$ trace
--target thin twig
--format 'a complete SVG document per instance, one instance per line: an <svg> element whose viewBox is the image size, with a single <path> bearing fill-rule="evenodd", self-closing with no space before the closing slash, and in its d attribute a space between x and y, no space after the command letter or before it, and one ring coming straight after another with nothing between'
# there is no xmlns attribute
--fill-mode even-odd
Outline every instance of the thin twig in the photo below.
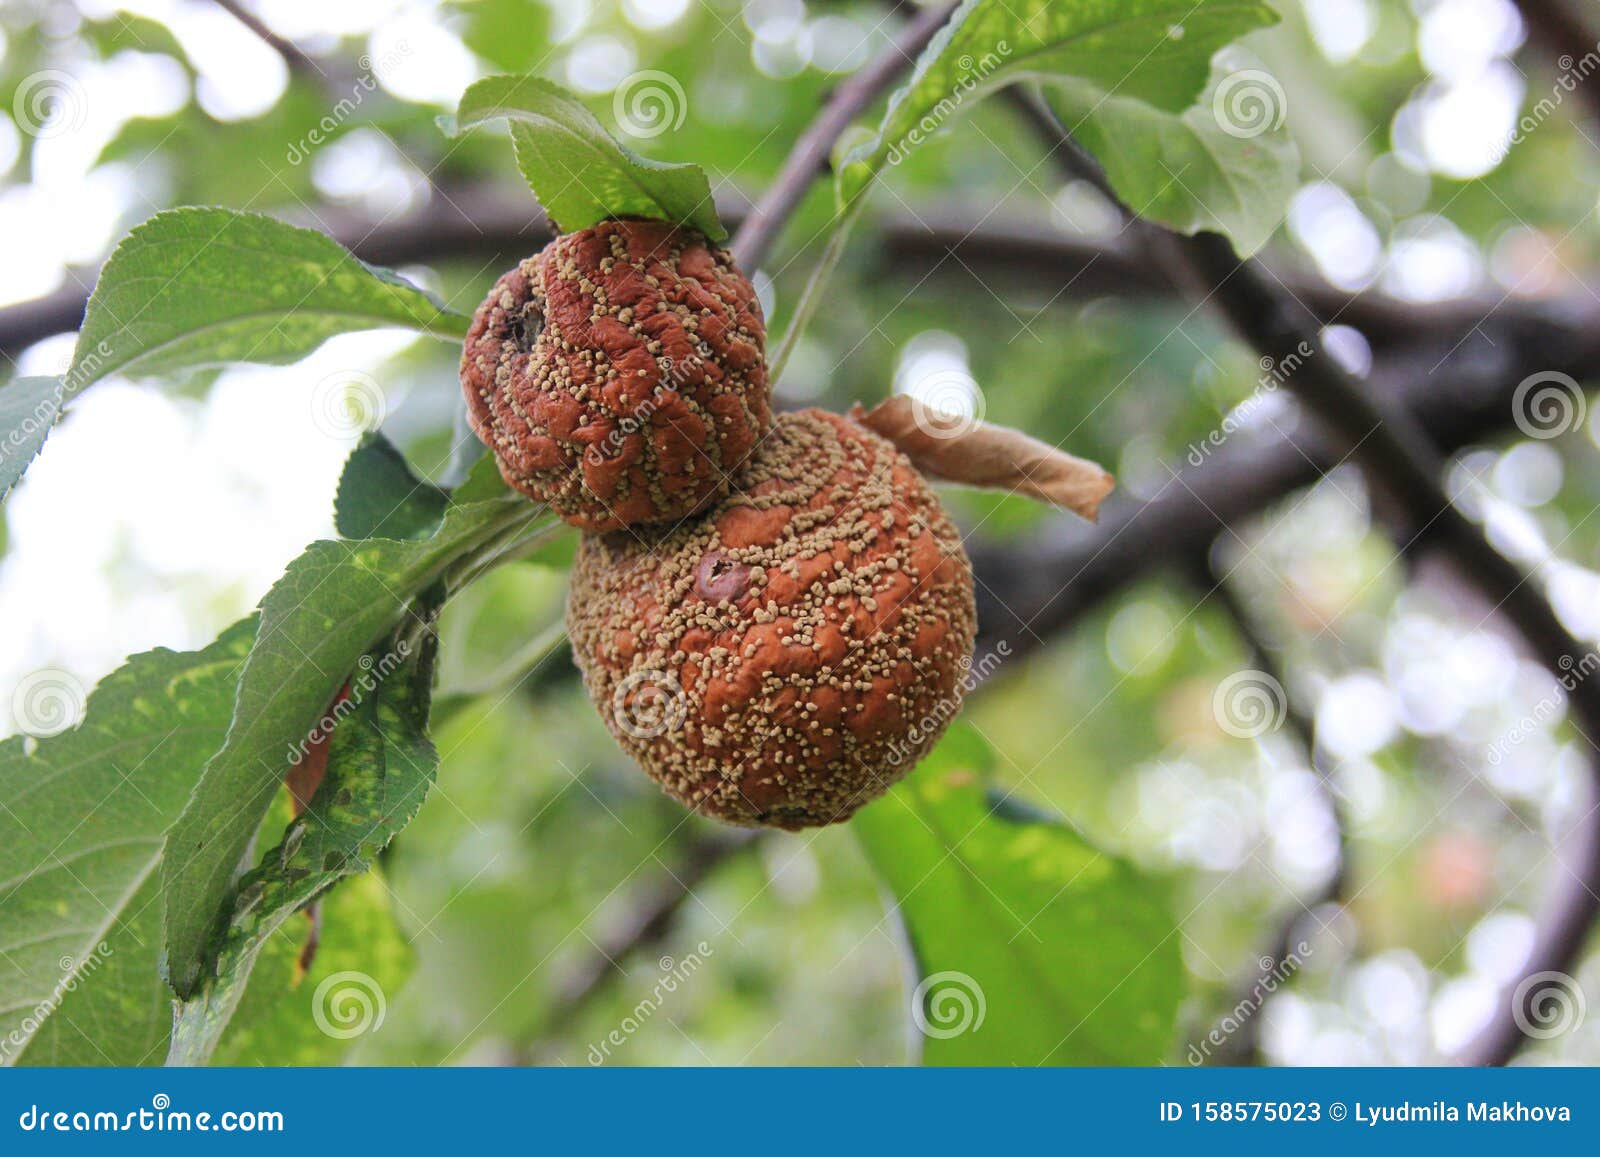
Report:
<svg viewBox="0 0 1600 1157"><path fill-rule="evenodd" d="M772 185L743 222L730 248L735 259L746 271L752 271L766 261L770 248L806 194L817 175L826 169L834 147L844 132L907 69L956 7L952 4L935 5L922 11L898 33L890 47L836 88L829 99L798 141Z"/></svg>
<svg viewBox="0 0 1600 1157"><path fill-rule="evenodd" d="M832 274L843 254L855 217L853 213L836 223L826 246L811 271L781 338L770 352L768 371L771 381L782 382L784 369L811 319L819 308L823 299L823 287Z"/></svg>
<svg viewBox="0 0 1600 1157"><path fill-rule="evenodd" d="M237 0L211 0L215 5L225 11L280 55L289 68L300 75L322 82L327 81L328 75L316 59L290 40L275 32L252 11Z"/></svg>
<svg viewBox="0 0 1600 1157"><path fill-rule="evenodd" d="M662 942L669 935L684 905L715 871L756 841L759 834L748 830L697 836L687 847L683 861L672 871L662 873L647 886L624 924L594 944L595 951L583 960L551 1000L551 1012L539 1031L542 1040L559 1039L590 1003L623 974L622 964L635 954Z"/></svg>
<svg viewBox="0 0 1600 1157"><path fill-rule="evenodd" d="M1323 802L1340 821L1338 857L1329 881L1333 894L1337 895L1344 885L1347 870L1348 834L1342 820L1342 803L1332 780L1325 754L1317 744L1313 720L1292 692L1286 673L1274 649L1267 644L1255 620L1234 589L1232 582L1217 564L1214 548L1198 566L1198 574L1211 601L1221 608L1246 646L1255 668L1273 679L1284 692L1283 722L1298 741L1315 776Z"/></svg>
<svg viewBox="0 0 1600 1157"><path fill-rule="evenodd" d="M1224 612L1249 652L1253 666L1276 683L1283 693L1283 723L1298 741L1317 784L1319 795L1334 821L1338 837L1335 861L1329 876L1310 898L1295 898L1293 908L1282 921L1272 942L1259 958L1250 977L1227 1007L1251 1006L1252 1014L1242 1018L1238 1029L1209 1054L1210 1063L1224 1065L1259 1061L1262 1020L1259 1007L1262 993L1271 991L1271 982L1300 966L1297 933L1306 917L1331 904L1341 904L1349 878L1349 822L1322 749L1317 745L1313 720L1299 704L1276 653L1263 638L1253 618L1217 561L1215 546L1194 563L1197 584Z"/></svg>

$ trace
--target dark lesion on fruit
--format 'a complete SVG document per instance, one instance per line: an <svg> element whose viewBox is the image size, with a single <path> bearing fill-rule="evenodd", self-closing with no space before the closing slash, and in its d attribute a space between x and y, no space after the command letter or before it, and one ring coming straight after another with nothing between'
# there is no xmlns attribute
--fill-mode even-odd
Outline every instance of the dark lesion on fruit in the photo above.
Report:
<svg viewBox="0 0 1600 1157"><path fill-rule="evenodd" d="M544 315L543 304L537 295L522 305L510 321L508 336L519 351L526 352L532 351L544 326Z"/></svg>
<svg viewBox="0 0 1600 1157"><path fill-rule="evenodd" d="M697 569L694 587L695 593L709 602L736 601L749 589L752 573L749 567L731 558L722 551L710 551L703 556Z"/></svg>
<svg viewBox="0 0 1600 1157"><path fill-rule="evenodd" d="M770 826L790 831L797 831L809 826L816 826L817 820L807 808L795 806L781 806L757 813L752 818L754 823L765 826Z"/></svg>

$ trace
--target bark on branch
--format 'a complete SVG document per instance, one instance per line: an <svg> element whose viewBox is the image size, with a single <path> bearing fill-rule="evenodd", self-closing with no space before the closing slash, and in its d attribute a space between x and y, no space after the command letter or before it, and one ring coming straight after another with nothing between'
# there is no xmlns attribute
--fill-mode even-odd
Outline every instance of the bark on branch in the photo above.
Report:
<svg viewBox="0 0 1600 1157"><path fill-rule="evenodd" d="M1125 240L1092 238L1061 232L1045 216L1004 216L944 204L878 216L862 235L865 243L874 247L882 273L914 285L929 280L960 284L978 276L989 286L1017 294L1035 293L1041 300L1080 300L1111 296L1157 301L1177 298L1179 289L1162 269L1141 258ZM365 261L382 265L469 263L498 271L543 246L551 231L546 218L524 190L489 186L444 189L420 211L384 223L337 205L285 215L297 223L327 232ZM1375 292L1347 293L1304 271L1274 267L1270 273L1321 318L1358 328L1378 352L1429 340L1443 352L1475 331L1496 340L1533 325L1580 340L1600 322L1600 307L1587 292L1564 300L1530 301L1475 296L1431 305L1410 304ZM97 270L85 267L71 270L65 286L49 295L0 309L0 350L14 353L39 340L77 329ZM729 200L718 207L724 222L738 230L753 212L743 200ZM1544 366L1527 362L1522 376Z"/></svg>

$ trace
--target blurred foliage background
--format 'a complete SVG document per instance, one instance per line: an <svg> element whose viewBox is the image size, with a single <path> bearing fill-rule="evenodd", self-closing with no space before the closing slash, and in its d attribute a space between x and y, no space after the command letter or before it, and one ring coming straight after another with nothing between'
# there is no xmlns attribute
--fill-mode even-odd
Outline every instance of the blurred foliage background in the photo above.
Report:
<svg viewBox="0 0 1600 1157"><path fill-rule="evenodd" d="M1187 573L1144 578L997 674L967 706L967 724L990 748L995 782L1175 884L1186 972L1185 1034L1197 1038L1223 1013L1286 917L1309 946L1303 969L1259 1014L1261 1056L1281 1064L1428 1063L1465 1045L1527 956L1540 903L1562 871L1547 850L1587 800L1583 757L1561 719L1561 692L1448 577L1402 556L1374 517L1358 476L1342 470L1226 537L1217 558L1310 715L1349 824L1347 905L1302 912L1340 860L1336 819L1291 728L1241 739L1220 728L1211 703L1220 681L1256 661L1228 618ZM502 139L485 132L451 143L433 125L469 81L489 71L538 71L573 87L612 125L617 86L646 69L682 85L683 122L629 145L650 155L705 165L727 207L743 205L770 182L826 92L887 44L893 25L880 6L822 0L464 0L458 3L260 1L248 9L315 63L290 62L223 9L199 0L8 0L0 14L0 300L13 307L86 288L115 236L163 206L205 203L260 210L357 239L369 228L462 229L482 204L529 200ZM358 1063L582 1063L675 963L701 951L705 967L606 1059L621 1064L896 1063L908 1055L902 934L850 830L772 834L730 848L660 794L616 749L559 653L519 686L459 701L435 734L443 760L434 797L382 864L393 929L327 928L328 952L387 944L395 976L386 1021L350 1054ZM383 332L335 339L294 368L228 370L176 385L108 381L79 403L6 506L0 576L0 694L46 665L94 682L134 650L199 646L250 608L305 542L329 533L332 486L357 433L318 413L319 384L365 373L383 390L387 432L424 471L443 465L457 402L455 353L443 344ZM1600 155L1570 105L1500 157L1516 118L1552 89L1508 0L1279 0L1284 22L1248 42L1287 91L1288 125L1302 153L1301 187L1265 256L1278 268L1412 304L1591 297ZM1076 292L946 258L908 276L884 238L893 221L922 217L1098 244L1115 222L1086 186L1061 185L1009 108L995 102L950 125L888 179L779 387L785 400L843 409L937 374L966 383L989 419L1023 428L1113 468L1127 500L1150 496L1257 386L1256 361L1189 306L1134 294ZM1600 639L1600 415L1553 440L1521 438L1507 416L1504 435L1460 454L1451 479L1499 546L1546 577L1562 619L1584 640ZM440 697L476 687L560 619L566 577L559 557L499 571L446 611ZM496 276L545 237L530 228L522 244L433 254L404 271L469 312ZM778 327L817 255L832 202L821 181L759 279ZM949 501L977 540L1023 546L1049 537L1062 517L1015 500L952 492ZM710 842L715 862L641 949L609 965L602 956L674 878L697 870ZM26 132L27 84L44 69L64 74L71 115L49 133ZM1600 1016L1526 1052L1540 1062L1600 1062ZM40 334L9 352L16 373L60 372L72 336ZM1278 393L1239 420L1291 427L1294 408ZM1360 333L1340 337L1353 365L1372 356ZM1578 981L1600 993L1600 963L1592 954ZM322 131L336 103L359 92L356 108Z"/></svg>

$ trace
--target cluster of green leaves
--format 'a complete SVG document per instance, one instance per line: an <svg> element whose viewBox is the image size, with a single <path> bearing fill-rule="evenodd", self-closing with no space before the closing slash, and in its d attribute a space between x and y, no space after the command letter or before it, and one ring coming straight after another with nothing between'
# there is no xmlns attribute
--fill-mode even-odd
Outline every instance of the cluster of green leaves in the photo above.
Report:
<svg viewBox="0 0 1600 1157"><path fill-rule="evenodd" d="M1278 19L1272 8L1255 0L1129 0L1119 3L1090 0L1066 4L1045 0L965 0L917 58L908 82L894 93L875 132L843 156L835 177L839 212L832 238L772 359L774 377L782 373L800 332L822 300L822 289L857 218L866 209L868 191L887 166L908 156L945 124L1003 87L1036 80L1045 84L1072 133L1096 155L1116 196L1140 214L1186 232L1219 228L1247 255L1260 248L1279 225L1298 176L1299 155L1278 118L1263 133L1231 134L1211 104L1199 104L1219 48Z"/></svg>
<svg viewBox="0 0 1600 1157"><path fill-rule="evenodd" d="M248 617L200 652L138 655L94 692L81 728L41 742L14 738L0 750L0 877L8 881L0 949L21 965L0 993L5 1022L26 1059L87 1058L85 1041L110 1061L195 1063L236 1054L239 1040L263 1038L280 1009L271 996L293 980L291 917L374 864L375 855L416 815L439 762L428 737L433 678L432 622L444 600L535 534L540 511L506 492L486 466L451 493L420 480L394 447L376 437L352 455L335 503L339 538L310 544ZM966 1034L930 1034L925 1059L937 1063L1157 1062L1171 1044L1181 983L1172 910L1162 887L1054 821L984 794L990 756L976 735L959 730L915 774L856 822L866 852L893 893L924 979L959 972L986 994L989 1022ZM1202 98L1216 48L1271 20L1270 8L1241 0L966 2L919 59L874 133L839 169L839 239L894 150L907 150L916 129L1017 80L1046 81L1125 199L1179 228L1224 227L1251 249L1280 208L1293 147L1258 143L1248 152L1207 124ZM468 320L399 275L364 264L322 234L226 208L164 211L132 231L104 265L65 378L20 381L0 390L0 432L11 437L0 492L17 480L67 402L111 373L168 376L214 365L295 362L336 333L390 325L457 342ZM494 119L508 120L518 167L553 219L568 230L624 214L682 222L723 240L703 169L647 159L618 143L580 100L540 77L502 75L473 84L444 126L453 134ZM302 816L283 816L280 786L292 753L327 717L338 719L327 740L327 773ZM373 925L372 890L342 902L351 925ZM385 675L333 713L340 690L370 668ZM318 1053L300 1030L283 1029L284 1049L299 1058ZM269 972L276 987L254 998L245 983ZM103 967L118 983L78 983ZM179 1002L174 1028L167 1021L168 985Z"/></svg>
<svg viewBox="0 0 1600 1157"><path fill-rule="evenodd" d="M259 611L198 653L138 655L94 692L81 728L37 743L20 736L4 745L4 798L24 809L5 811L6 945L21 963L4 1001L17 1055L87 1056L79 1036L119 1062L142 1063L165 1052L171 1019L161 973L181 1000L171 1055L180 1062L211 1056L272 933L344 876L360 872L419 807L437 762L425 735L432 684L431 619L453 582L535 523L541 511L504 491L492 469L481 469L452 495L416 478L380 436L364 444L349 460L335 505L340 538L312 544L261 602ZM112 372L160 375L237 362L286 363L306 355L334 333L404 325L429 336L459 341L467 321L395 274L363 264L328 238L266 217L215 208L164 211L133 231L108 260L89 306L71 367L45 394L68 398ZM359 683L351 713L334 716L326 776L315 798L256 869L236 877L280 793L284 775L347 681ZM86 981L103 967L129 984ZM108 1034L99 1018L128 1022Z"/></svg>
<svg viewBox="0 0 1600 1157"><path fill-rule="evenodd" d="M1298 177L1298 154L1280 119L1260 134L1230 135L1219 123L1209 99L1220 76L1213 74L1213 56L1243 35L1278 21L1273 8L1257 0L1122 0L1070 3L1053 0L966 0L917 61L909 83L895 94L875 134L846 155L837 179L841 204L855 203L890 161L972 102L1006 85L1032 79L1044 83L1075 137L1097 157L1117 194L1140 214L1187 232L1210 228L1226 232L1246 255L1260 248L1279 223Z"/></svg>

